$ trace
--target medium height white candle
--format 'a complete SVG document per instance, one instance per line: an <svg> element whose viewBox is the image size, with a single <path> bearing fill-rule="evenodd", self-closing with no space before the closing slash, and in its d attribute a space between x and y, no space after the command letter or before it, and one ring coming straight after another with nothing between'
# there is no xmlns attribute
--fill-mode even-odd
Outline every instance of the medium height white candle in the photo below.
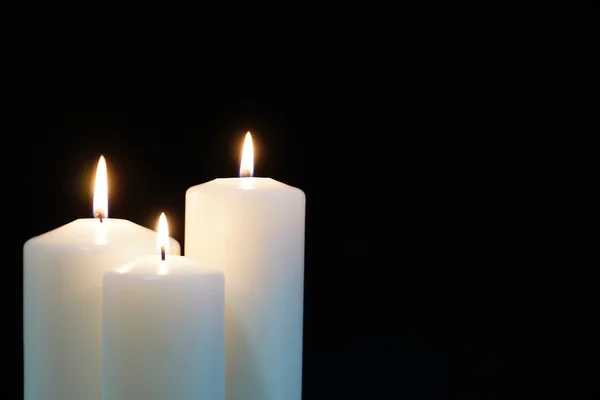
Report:
<svg viewBox="0 0 600 400"><path fill-rule="evenodd" d="M156 232L126 220L108 218L107 174L105 159L101 156L98 166L94 196L94 214L96 218L80 219L29 240L24 244L24 310L24 400L102 400L101 386L101 314L102 274L136 257L154 252L156 243ZM180 255L180 245L171 238L171 253Z"/></svg>
<svg viewBox="0 0 600 400"><path fill-rule="evenodd" d="M191 258L167 255L168 229L166 218L163 212L159 220L157 237L159 250L104 274L103 298L103 400L225 400L224 273L200 265Z"/></svg>
<svg viewBox="0 0 600 400"><path fill-rule="evenodd" d="M250 132L246 136L240 172L241 178L217 179L188 189L186 194L185 229L185 254L203 264L209 265L224 272L225 276L227 400L301 400L305 214L305 194L300 190L269 178L253 178L253 152Z"/></svg>

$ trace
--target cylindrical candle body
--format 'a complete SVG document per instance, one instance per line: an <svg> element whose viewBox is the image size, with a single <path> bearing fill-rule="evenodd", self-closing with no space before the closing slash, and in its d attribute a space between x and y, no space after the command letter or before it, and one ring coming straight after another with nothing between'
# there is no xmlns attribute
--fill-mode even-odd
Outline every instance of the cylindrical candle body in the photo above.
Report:
<svg viewBox="0 0 600 400"><path fill-rule="evenodd" d="M104 275L103 291L103 400L131 400L135 399L154 400L225 400L224 280L222 272L202 267L190 258L178 256L167 256L165 261L160 261L159 255L142 258Z"/></svg>
<svg viewBox="0 0 600 400"><path fill-rule="evenodd" d="M29 240L24 244L24 310L24 400L102 400L101 371L102 367L101 352L101 289L103 273L140 256L156 252L156 232L126 220L105 218L101 223L99 219L80 219ZM171 253L180 255L180 246L175 240L171 240Z"/></svg>
<svg viewBox="0 0 600 400"><path fill-rule="evenodd" d="M305 196L302 191L269 178L233 178L214 180L188 189L186 196L185 235L185 254L199 262L223 271L225 276L226 366L227 370L226 391L227 400L301 400L305 211Z"/></svg>

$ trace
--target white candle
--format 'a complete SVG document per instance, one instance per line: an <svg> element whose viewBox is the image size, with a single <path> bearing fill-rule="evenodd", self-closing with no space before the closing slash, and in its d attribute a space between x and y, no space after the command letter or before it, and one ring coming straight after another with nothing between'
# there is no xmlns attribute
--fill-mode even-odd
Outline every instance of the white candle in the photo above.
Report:
<svg viewBox="0 0 600 400"><path fill-rule="evenodd" d="M98 164L94 197L94 214L96 218L80 219L29 240L24 244L24 310L24 400L101 400L101 292L102 276L104 272L143 254L148 254L155 251L156 236L154 231L125 220L108 218L106 165L102 156ZM180 245L171 239L171 253L180 254Z"/></svg>
<svg viewBox="0 0 600 400"><path fill-rule="evenodd" d="M164 251L168 236L166 217L162 214L159 220L158 235L161 252L135 260L104 275L103 296L103 400L166 400L170 399L225 400L224 276L222 272L204 267L187 257L165 255Z"/></svg>
<svg viewBox="0 0 600 400"><path fill-rule="evenodd" d="M192 187L186 192L185 239L185 254L199 262L223 271L225 276L227 400L301 400L305 210L305 196L302 191L272 179L253 177L253 153L251 137L249 132L245 141L240 171L242 178L218 179Z"/></svg>

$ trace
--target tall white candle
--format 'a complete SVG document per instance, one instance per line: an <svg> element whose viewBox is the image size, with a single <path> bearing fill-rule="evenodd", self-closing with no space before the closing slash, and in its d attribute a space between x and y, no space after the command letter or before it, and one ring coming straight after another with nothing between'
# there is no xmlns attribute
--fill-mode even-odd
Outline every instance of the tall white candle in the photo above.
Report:
<svg viewBox="0 0 600 400"><path fill-rule="evenodd" d="M241 178L218 179L192 187L186 192L185 231L185 254L199 262L223 271L225 276L227 400L301 400L305 213L305 196L302 191L272 179L253 177L253 153L251 137L249 132L245 141L240 171Z"/></svg>
<svg viewBox="0 0 600 400"><path fill-rule="evenodd" d="M24 400L101 400L101 286L103 273L136 257L155 252L156 236L154 231L126 220L108 218L107 176L105 159L101 156L98 166L94 196L94 218L77 220L27 241L24 246L24 310ZM180 245L171 238L171 253L180 254Z"/></svg>
<svg viewBox="0 0 600 400"><path fill-rule="evenodd" d="M168 241L168 227L164 213L160 216L158 228L159 248L154 254L140 258L105 274L103 288L103 400L166 400L170 399L225 400L224 280L222 272L201 266L190 258L165 255L165 245Z"/></svg>

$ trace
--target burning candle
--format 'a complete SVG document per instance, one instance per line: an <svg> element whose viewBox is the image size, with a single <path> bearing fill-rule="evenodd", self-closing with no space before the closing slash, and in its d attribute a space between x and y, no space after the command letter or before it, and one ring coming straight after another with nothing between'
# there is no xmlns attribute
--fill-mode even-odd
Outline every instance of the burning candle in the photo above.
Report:
<svg viewBox="0 0 600 400"><path fill-rule="evenodd" d="M132 400L199 399L225 400L224 276L222 272L201 266L190 258L168 255L168 226L164 212L159 218L156 253L140 258L105 274L103 289L103 358L104 400Z"/></svg>
<svg viewBox="0 0 600 400"><path fill-rule="evenodd" d="M226 392L227 400L300 400L301 396L305 213L305 195L301 190L269 178L253 177L253 151L251 134L247 132L240 167L240 178L218 179L189 188L186 194L185 237L185 255L224 272L225 278L226 365L227 369Z"/></svg>
<svg viewBox="0 0 600 400"><path fill-rule="evenodd" d="M142 255L155 252L156 232L126 220L109 218L108 211L108 184L105 158L101 156L97 168L93 206L93 218L77 220L27 241L24 246L24 298L24 400L102 400L102 368L101 331L102 277L103 273ZM180 245L170 238L170 251L174 254L180 255Z"/></svg>

